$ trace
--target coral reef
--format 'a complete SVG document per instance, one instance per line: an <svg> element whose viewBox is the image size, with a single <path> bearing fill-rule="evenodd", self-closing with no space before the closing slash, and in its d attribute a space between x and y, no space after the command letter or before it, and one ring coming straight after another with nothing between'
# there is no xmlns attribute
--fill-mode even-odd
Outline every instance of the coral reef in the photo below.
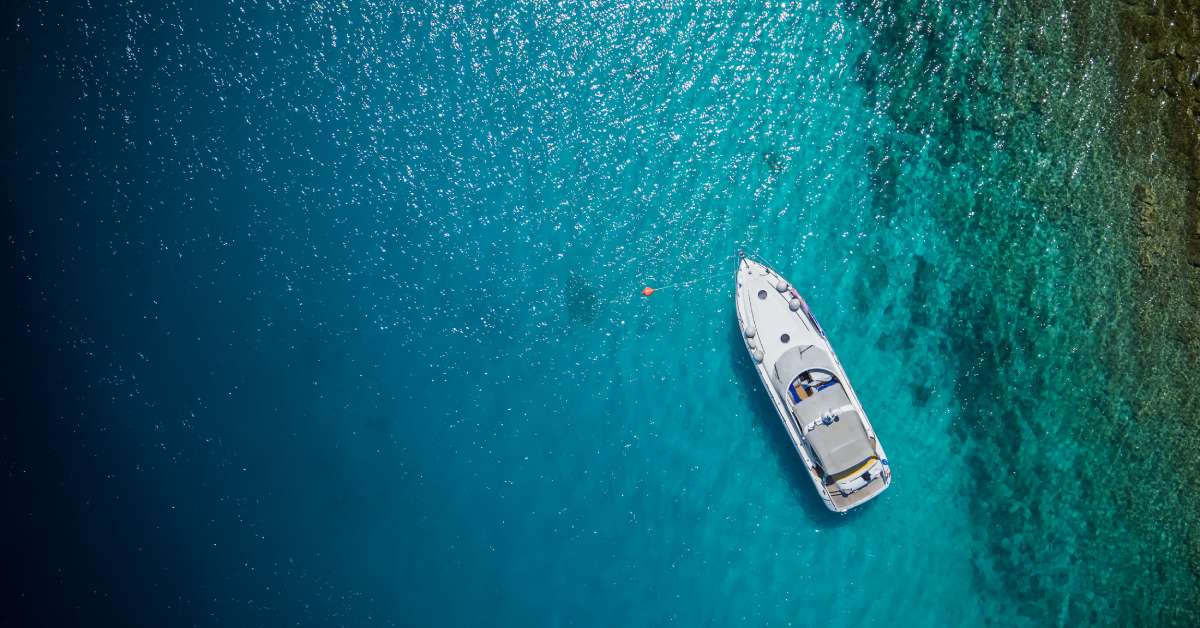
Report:
<svg viewBox="0 0 1200 628"><path fill-rule="evenodd" d="M947 354L959 357L955 395L963 406L957 432L974 466L1010 471L973 477L971 513L986 551L977 556L979 588L1009 594L1016 615L1032 618L1061 614L1066 623L1193 626L1200 622L1200 536L1193 513L1200 512L1200 429L1200 268L1200 236L1199 31L1196 2L1123 5L1068 0L1063 7L1006 1L964 16L946 14L921 3L851 4L876 35L876 47L853 64L872 107L888 112L897 133L867 156L880 215L925 212L978 260L970 268L942 269L929 281L919 263L912 282L919 302L949 292L948 307L910 322L912 328L936 327L950 337ZM1083 595L1064 594L1081 572L1091 580ZM935 78L913 68L967 68ZM1044 478L1061 478L1068 490L1048 490ZM917 202L924 190L938 190L923 203ZM1015 399L1013 391L1036 391Z"/></svg>
<svg viewBox="0 0 1200 628"><path fill-rule="evenodd" d="M1118 67L1124 83L1130 87L1124 118L1124 143L1136 147L1138 137L1157 136L1162 141L1142 142L1146 149L1155 151L1164 149L1181 174L1186 186L1186 196L1168 209L1179 218L1169 222L1170 232L1153 236L1166 242L1165 246L1181 251L1183 260L1200 267L1200 120L1200 0L1140 0L1124 4L1119 12L1119 28L1123 39Z"/></svg>
<svg viewBox="0 0 1200 628"><path fill-rule="evenodd" d="M1136 364L1142 378L1133 406L1136 419L1162 425L1160 438L1182 489L1149 515L1162 523L1173 519L1192 522L1179 529L1182 553L1194 578L1200 579L1200 526L1195 524L1200 507L1200 459L1195 455L1200 417L1200 240L1200 2L1193 0L1145 0L1124 3L1117 14L1121 38L1117 67L1120 83L1128 87L1119 139L1132 167L1148 178L1133 189L1135 255L1140 271L1140 289L1136 304L1136 323L1143 342L1136 355ZM1193 599L1189 608L1165 609L1173 619L1194 615L1200 599Z"/></svg>

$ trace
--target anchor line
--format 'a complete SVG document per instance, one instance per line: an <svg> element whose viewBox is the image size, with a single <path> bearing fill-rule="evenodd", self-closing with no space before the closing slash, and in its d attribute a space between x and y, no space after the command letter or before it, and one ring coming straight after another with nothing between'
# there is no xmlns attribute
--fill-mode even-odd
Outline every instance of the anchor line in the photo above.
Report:
<svg viewBox="0 0 1200 628"><path fill-rule="evenodd" d="M729 274L724 272L721 272L685 281L668 284L653 288L656 291L673 288L680 288L689 286L701 282Z"/></svg>
<svg viewBox="0 0 1200 628"><path fill-rule="evenodd" d="M678 289L693 285L697 283L710 280L727 274L723 272L719 272L689 280L668 284L658 287L645 286L641 291L642 296L648 297L658 291L666 289Z"/></svg>
<svg viewBox="0 0 1200 628"><path fill-rule="evenodd" d="M643 296L648 297L660 290L684 288L701 282L710 280L718 277L727 276L726 272L721 271L688 280L663 285L658 287L646 286L640 291ZM738 253L739 257L745 256L740 250Z"/></svg>

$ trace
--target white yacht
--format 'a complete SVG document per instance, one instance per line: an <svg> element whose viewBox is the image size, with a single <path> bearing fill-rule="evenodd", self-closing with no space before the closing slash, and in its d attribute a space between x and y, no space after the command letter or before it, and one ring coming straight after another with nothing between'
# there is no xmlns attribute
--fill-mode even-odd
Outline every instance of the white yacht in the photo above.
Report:
<svg viewBox="0 0 1200 628"><path fill-rule="evenodd" d="M740 256L736 277L736 311L742 335L757 371L798 453L804 461L810 478L827 507L832 511L843 512L865 503L885 490L891 482L890 468L883 449L831 345L803 299L786 279L764 264Z"/></svg>

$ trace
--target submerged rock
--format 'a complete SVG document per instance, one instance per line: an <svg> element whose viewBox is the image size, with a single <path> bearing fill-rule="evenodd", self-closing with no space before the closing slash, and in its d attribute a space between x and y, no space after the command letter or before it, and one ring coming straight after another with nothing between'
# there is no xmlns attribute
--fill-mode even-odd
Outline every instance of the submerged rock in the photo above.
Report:
<svg viewBox="0 0 1200 628"><path fill-rule="evenodd" d="M1140 183L1135 186L1132 205L1136 213L1137 227L1141 235L1148 237L1157 215L1157 198L1152 188L1145 184Z"/></svg>
<svg viewBox="0 0 1200 628"><path fill-rule="evenodd" d="M567 283L567 300L568 312L573 322L590 323L596 320L599 312L599 301L596 291L584 277L572 271Z"/></svg>
<svg viewBox="0 0 1200 628"><path fill-rule="evenodd" d="M1199 197L1193 207L1192 228L1187 240L1187 256L1189 263L1200 268L1200 199Z"/></svg>
<svg viewBox="0 0 1200 628"><path fill-rule="evenodd" d="M1138 235L1135 246L1137 262L1143 272L1147 272L1154 266L1156 262L1164 257L1167 251L1167 242L1162 238L1161 227L1156 225L1161 219L1157 196L1152 188L1148 184L1140 183L1134 187L1132 204L1135 214L1135 223Z"/></svg>
<svg viewBox="0 0 1200 628"><path fill-rule="evenodd" d="M1175 260L1180 253L1192 265L1200 266L1200 144L1200 1L1162 2L1158 0L1144 0L1130 3L1119 11L1119 25L1128 46L1121 52L1121 66L1132 87L1129 119L1131 126L1140 127L1148 123L1158 128L1167 157L1181 167L1185 180L1174 183L1189 186L1188 200L1180 204L1177 194L1168 194L1162 206L1148 185L1138 185L1134 192L1133 206L1139 238L1137 257L1143 269L1169 254ZM1180 228L1187 230L1180 238Z"/></svg>
<svg viewBox="0 0 1200 628"><path fill-rule="evenodd" d="M762 152L762 160L772 174L780 174L787 170L788 158L775 150L767 150Z"/></svg>

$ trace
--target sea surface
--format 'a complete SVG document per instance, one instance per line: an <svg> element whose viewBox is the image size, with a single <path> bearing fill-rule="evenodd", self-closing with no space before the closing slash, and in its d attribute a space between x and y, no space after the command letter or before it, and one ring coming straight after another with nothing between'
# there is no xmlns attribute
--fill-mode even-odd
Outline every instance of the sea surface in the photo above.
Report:
<svg viewBox="0 0 1200 628"><path fill-rule="evenodd" d="M1160 365L1137 355L1138 273L1131 247L1130 171L1112 139L1123 87L1114 83L1115 17L1107 3L836 2L280 2L47 2L5 9L0 65L5 86L4 358L0 401L8 550L6 585L18 601L4 624L263 626L916 626L1193 625L1200 613L1200 537L1178 476L1172 417L1138 413L1140 372ZM790 277L827 331L891 459L893 487L860 511L836 516L821 506L751 366L735 327L732 274L741 249Z"/></svg>

